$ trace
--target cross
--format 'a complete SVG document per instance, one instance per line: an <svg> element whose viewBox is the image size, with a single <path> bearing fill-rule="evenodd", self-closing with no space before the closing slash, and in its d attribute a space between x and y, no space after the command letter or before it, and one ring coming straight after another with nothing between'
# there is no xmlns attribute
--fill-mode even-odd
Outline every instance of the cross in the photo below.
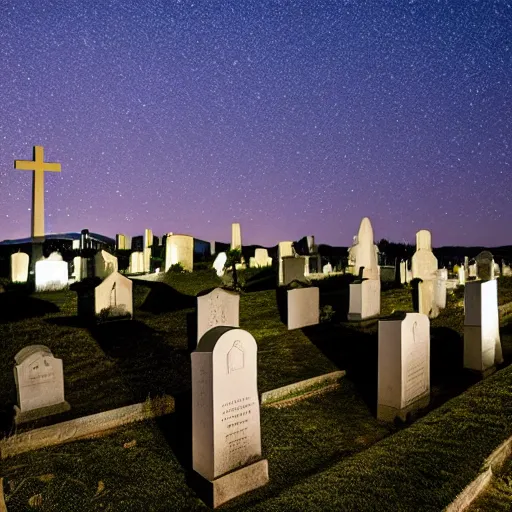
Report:
<svg viewBox="0 0 512 512"><path fill-rule="evenodd" d="M61 167L60 163L52 163L44 162L44 148L41 146L34 146L33 152L34 156L34 161L22 160L15 160L14 164L14 168L20 170L30 170L34 171L33 176L32 205L32 238L40 237L44 237L45 232L44 225L44 171L61 172Z"/></svg>

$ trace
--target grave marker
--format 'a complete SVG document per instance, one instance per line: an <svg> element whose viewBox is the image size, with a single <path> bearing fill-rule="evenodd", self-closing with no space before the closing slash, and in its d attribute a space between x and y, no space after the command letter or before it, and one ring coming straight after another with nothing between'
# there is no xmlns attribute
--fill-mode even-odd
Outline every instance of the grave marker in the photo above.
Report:
<svg viewBox="0 0 512 512"><path fill-rule="evenodd" d="M197 297L197 343L205 333L211 329L218 326L235 327L239 327L239 310L240 298L239 294L219 288L215 288L210 293Z"/></svg>
<svg viewBox="0 0 512 512"><path fill-rule="evenodd" d="M29 255L25 253L19 252L11 255L11 281L14 283L26 283L28 279L29 265Z"/></svg>

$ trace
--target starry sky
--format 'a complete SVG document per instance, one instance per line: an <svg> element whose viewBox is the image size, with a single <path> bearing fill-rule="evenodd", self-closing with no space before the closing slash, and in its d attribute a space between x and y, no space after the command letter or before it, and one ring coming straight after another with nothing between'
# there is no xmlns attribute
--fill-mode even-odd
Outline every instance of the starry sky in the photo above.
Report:
<svg viewBox="0 0 512 512"><path fill-rule="evenodd" d="M241 222L243 244L271 245L313 234L317 243L349 246L363 216L371 217L376 239L413 242L418 229L431 229L434 245L512 245L512 2L485 0L352 0L348 1L284 0L187 1L169 0L1 0L0 9L0 239L30 236L32 172L13 169L13 159L32 159L32 146L44 145L46 161L62 163L62 173L45 173L46 233L88 230L114 237L115 233L139 235L149 226L157 237L167 232L190 234L205 240L230 241L232 222Z"/></svg>

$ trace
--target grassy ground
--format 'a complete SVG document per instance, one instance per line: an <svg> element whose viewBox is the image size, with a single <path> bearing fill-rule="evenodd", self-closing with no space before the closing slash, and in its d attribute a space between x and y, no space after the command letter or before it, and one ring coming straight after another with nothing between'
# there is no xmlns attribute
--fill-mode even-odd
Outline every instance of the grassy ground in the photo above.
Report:
<svg viewBox="0 0 512 512"><path fill-rule="evenodd" d="M504 466L498 476L493 476L491 483L484 493L467 509L467 512L509 512L512 508L512 460L509 460Z"/></svg>

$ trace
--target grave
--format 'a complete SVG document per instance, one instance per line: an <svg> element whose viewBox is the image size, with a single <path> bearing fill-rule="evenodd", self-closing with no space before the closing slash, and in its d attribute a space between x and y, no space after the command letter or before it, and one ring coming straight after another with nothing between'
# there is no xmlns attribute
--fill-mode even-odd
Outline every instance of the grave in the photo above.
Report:
<svg viewBox="0 0 512 512"><path fill-rule="evenodd" d="M439 308L436 301L436 294L437 280L427 280L423 281L419 279L415 281L417 288L415 291L413 286L413 292L416 291L418 304L418 313L424 314L432 319L439 316ZM446 294L446 287L445 289L444 288Z"/></svg>
<svg viewBox="0 0 512 512"><path fill-rule="evenodd" d="M286 257L294 256L293 242L289 241L285 241L283 242L279 242L278 247L278 284L281 285L283 284L283 258Z"/></svg>
<svg viewBox="0 0 512 512"><path fill-rule="evenodd" d="M296 329L319 324L320 302L319 287L306 287L293 289L287 291L287 326L288 330Z"/></svg>
<svg viewBox="0 0 512 512"><path fill-rule="evenodd" d="M116 249L119 250L126 250L130 249L126 235L122 234L116 234Z"/></svg>
<svg viewBox="0 0 512 512"><path fill-rule="evenodd" d="M468 265L468 277L475 278L477 277L477 267L476 263L473 263Z"/></svg>
<svg viewBox="0 0 512 512"><path fill-rule="evenodd" d="M145 229L143 239L143 267L145 273L149 273L151 269L151 247L153 244L153 233L151 229Z"/></svg>
<svg viewBox="0 0 512 512"><path fill-rule="evenodd" d="M407 262L403 260L401 260L400 265L400 283L402 284L406 284L407 282Z"/></svg>
<svg viewBox="0 0 512 512"><path fill-rule="evenodd" d="M465 285L466 279L466 272L464 267L462 266L463 267L459 267L458 272L459 285Z"/></svg>
<svg viewBox="0 0 512 512"><path fill-rule="evenodd" d="M357 243L351 247L351 257L354 262L354 275L358 275L363 279L379 279L378 259L377 257L378 251L374 243L374 238L373 229L369 218L365 217L361 221L358 234L356 239Z"/></svg>
<svg viewBox="0 0 512 512"><path fill-rule="evenodd" d="M497 280L475 281L467 282L465 286L464 303L465 312L464 325L464 367L480 373L484 377L495 371L495 365L503 362L502 348L500 339L497 284Z"/></svg>
<svg viewBox="0 0 512 512"><path fill-rule="evenodd" d="M381 285L380 280L371 279L367 279L362 281L357 281L349 285L349 306L348 321L358 321L374 317L380 315L380 299Z"/></svg>
<svg viewBox="0 0 512 512"><path fill-rule="evenodd" d="M19 252L11 255L11 281L14 283L26 283L28 279L29 267L29 255L25 253Z"/></svg>
<svg viewBox="0 0 512 512"><path fill-rule="evenodd" d="M252 268L261 268L268 267L272 265L272 258L268 256L268 252L267 249L261 248L256 248L255 251L255 256L250 258L249 265Z"/></svg>
<svg viewBox="0 0 512 512"><path fill-rule="evenodd" d="M180 263L183 267L184 270L192 272L193 270L194 240L192 236L186 235L177 235L173 234L166 237L165 264L165 272L167 272L172 265Z"/></svg>
<svg viewBox="0 0 512 512"><path fill-rule="evenodd" d="M476 278L485 281L494 279L494 261L492 253L488 251L483 251L477 255L475 259L476 261Z"/></svg>
<svg viewBox="0 0 512 512"><path fill-rule="evenodd" d="M105 251L101 250L102 251L97 252L94 259L94 268L95 276L103 279L114 272L118 272L118 261L116 257Z"/></svg>
<svg viewBox="0 0 512 512"><path fill-rule="evenodd" d="M75 280L75 282L80 282L88 277L88 262L87 258L79 257L81 256L77 256L73 258L73 271L72 276Z"/></svg>
<svg viewBox="0 0 512 512"><path fill-rule="evenodd" d="M130 254L129 261L129 265L128 274L144 273L144 253L141 251L135 251Z"/></svg>
<svg viewBox="0 0 512 512"><path fill-rule="evenodd" d="M281 258L282 264L282 276L283 276L281 284L285 286L289 284L294 281L305 282L305 273L306 257L302 256L289 256Z"/></svg>
<svg viewBox="0 0 512 512"><path fill-rule="evenodd" d="M410 413L428 405L430 400L430 322L426 315L418 313L399 313L393 317L379 321L378 332L378 379L377 418L386 421L393 421L397 417L405 421Z"/></svg>
<svg viewBox="0 0 512 512"><path fill-rule="evenodd" d="M242 247L241 232L241 227L239 223L232 223L232 231L231 244L230 248L231 250L235 250L236 249L241 251Z"/></svg>
<svg viewBox="0 0 512 512"><path fill-rule="evenodd" d="M35 286L37 292L46 291L52 291L64 289L68 284L68 263L62 260L62 256L57 252L52 252L48 258L37 261L35 265Z"/></svg>
<svg viewBox="0 0 512 512"><path fill-rule="evenodd" d="M70 405L64 400L64 385L62 360L54 357L49 348L43 345L31 345L20 350L15 357L14 375L17 391L18 405L14 406L15 412L15 422L18 424L44 417L61 413L70 410Z"/></svg>
<svg viewBox="0 0 512 512"><path fill-rule="evenodd" d="M328 263L322 267L322 273L325 274L329 274L333 272L332 264Z"/></svg>
<svg viewBox="0 0 512 512"><path fill-rule="evenodd" d="M438 269L437 272L437 278L435 281L435 285L434 300L437 308L442 309L446 308L447 282L448 277L448 273L446 269Z"/></svg>
<svg viewBox="0 0 512 512"><path fill-rule="evenodd" d="M214 508L240 495L265 485L268 481L268 461L261 458L260 408L257 386L257 344L251 334L241 329L229 327L215 327L204 334L191 356L192 368L192 464L194 472L192 483L204 501Z"/></svg>
<svg viewBox="0 0 512 512"><path fill-rule="evenodd" d="M436 279L436 272L438 268L438 262L432 251L431 238L431 233L427 230L419 230L416 235L416 251L412 258L412 279L420 279L424 281Z"/></svg>
<svg viewBox="0 0 512 512"><path fill-rule="evenodd" d="M503 277L508 277L512 276L512 271L510 266L504 262L502 264L502 273Z"/></svg>
<svg viewBox="0 0 512 512"><path fill-rule="evenodd" d="M216 272L218 277L222 277L223 276L225 272L225 268L224 268L227 261L227 254L224 252L220 252L216 257L213 264L213 268L214 268Z"/></svg>
<svg viewBox="0 0 512 512"><path fill-rule="evenodd" d="M197 297L197 343L205 333L211 329L218 326L235 327L239 327L239 311L240 297L237 293L220 288L216 288L209 293Z"/></svg>

